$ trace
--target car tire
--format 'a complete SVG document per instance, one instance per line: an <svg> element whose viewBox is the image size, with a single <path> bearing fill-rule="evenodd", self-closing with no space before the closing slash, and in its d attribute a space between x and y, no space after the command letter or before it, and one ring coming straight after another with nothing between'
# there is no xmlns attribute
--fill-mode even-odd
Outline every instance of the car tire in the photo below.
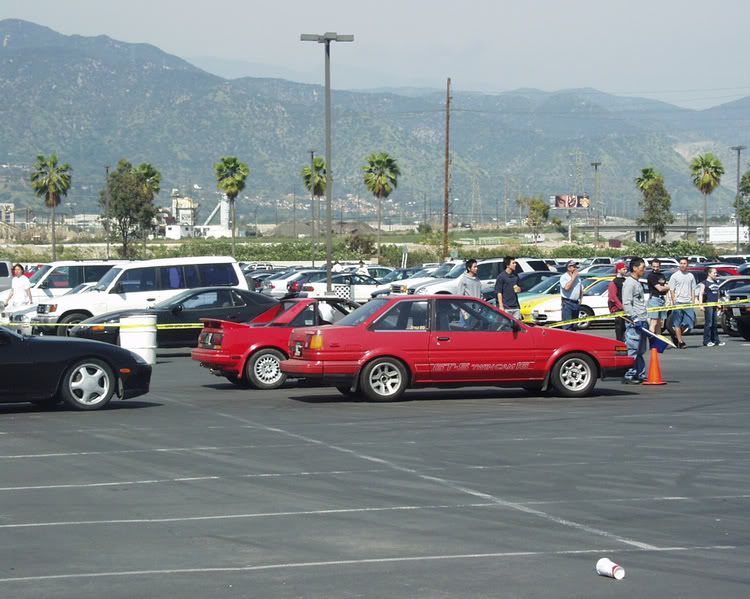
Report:
<svg viewBox="0 0 750 599"><path fill-rule="evenodd" d="M112 370L108 364L101 360L93 358L89 358L77 362L67 370L63 378L60 390L60 395L64 402L71 407L78 410L90 410L101 409L109 403L115 392L117 385L117 380Z"/></svg>
<svg viewBox="0 0 750 599"><path fill-rule="evenodd" d="M268 348L259 350L251 356L246 365L245 374L245 378L251 386L257 389L264 390L276 389L282 386L287 379L287 375L280 370L280 362L287 358L280 351Z"/></svg>
<svg viewBox="0 0 750 599"><path fill-rule="evenodd" d="M750 341L750 324L745 323L744 321L737 319L737 326L740 337L741 335L746 341Z"/></svg>
<svg viewBox="0 0 750 599"><path fill-rule="evenodd" d="M595 386L597 377L597 368L592 358L582 353L570 353L559 358L553 367L550 377L550 384L557 394L566 397L583 397L589 395Z"/></svg>
<svg viewBox="0 0 750 599"><path fill-rule="evenodd" d="M407 387L408 377L406 369L399 359L387 357L374 359L364 367L361 373L359 387L367 399L378 402L396 401L400 399Z"/></svg>
<svg viewBox="0 0 750 599"><path fill-rule="evenodd" d="M59 322L60 325L67 324L71 325L78 324L90 316L82 313L71 313L60 319ZM71 327L59 326L56 331L58 336L62 336L66 337L69 336L69 332Z"/></svg>
<svg viewBox="0 0 750 599"><path fill-rule="evenodd" d="M590 307L586 306L580 306L579 311L578 318L585 318L589 317L594 316L594 312ZM581 322L576 325L577 330L586 330L591 328L591 322Z"/></svg>
<svg viewBox="0 0 750 599"><path fill-rule="evenodd" d="M722 329L725 334L731 337L739 337L739 332L737 326L737 319L730 313L724 312L721 318Z"/></svg>

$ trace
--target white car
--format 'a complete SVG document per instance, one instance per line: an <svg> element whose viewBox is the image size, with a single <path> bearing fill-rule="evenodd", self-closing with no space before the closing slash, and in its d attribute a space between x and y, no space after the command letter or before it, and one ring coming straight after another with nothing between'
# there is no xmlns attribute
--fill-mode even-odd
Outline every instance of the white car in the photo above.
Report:
<svg viewBox="0 0 750 599"><path fill-rule="evenodd" d="M608 287L613 277L597 279L588 284L584 281L585 287L578 318L583 318L591 316L605 316L610 314L608 304ZM532 311L532 318L535 323L540 325L558 322L562 321L562 310L560 294L550 295L548 300L535 306ZM649 296L646 279L641 279L646 302ZM614 318L603 318L595 322L610 324L614 322ZM591 326L591 322L585 322L577 325L577 329L586 329Z"/></svg>
<svg viewBox="0 0 750 599"><path fill-rule="evenodd" d="M349 299L359 303L364 303L370 300L372 292L376 290L380 285L374 278L364 275L359 275L352 273L340 273L332 277L332 294L337 297ZM330 296L327 292L327 282L325 280L318 282L308 282L303 285L301 291L301 295L305 297L316 298Z"/></svg>
<svg viewBox="0 0 750 599"><path fill-rule="evenodd" d="M449 294L457 294L461 276L465 271L465 262L460 262L442 279L427 282L418 286L409 286L408 293L418 295ZM481 281L483 290L493 288L498 275L503 269L504 260L500 258L491 258L478 261L477 277ZM516 258L516 273L535 271L551 272L549 267L543 259L521 258Z"/></svg>
<svg viewBox="0 0 750 599"><path fill-rule="evenodd" d="M102 313L134 308L145 308L167 299L186 289L214 286L237 287L248 290L247 281L235 260L230 257L208 256L133 261L113 266L89 292L54 298L38 304L36 314L32 319L33 331L42 334L66 335L69 327L56 326L60 324L72 325Z"/></svg>
<svg viewBox="0 0 750 599"><path fill-rule="evenodd" d="M457 265L462 265L466 262L462 260L452 260L442 264L428 273L423 274L419 273L409 279L405 279L391 284L391 294L396 295L406 295L409 291L409 289L413 289L425 283L432 282L437 279L442 279Z"/></svg>

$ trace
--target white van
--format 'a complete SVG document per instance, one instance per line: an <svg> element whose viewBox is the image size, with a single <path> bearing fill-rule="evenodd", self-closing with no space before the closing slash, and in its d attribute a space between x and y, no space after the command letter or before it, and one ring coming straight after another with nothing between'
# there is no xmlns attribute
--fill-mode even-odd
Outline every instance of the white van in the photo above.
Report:
<svg viewBox="0 0 750 599"><path fill-rule="evenodd" d="M126 263L125 261L111 260L85 260L81 261L58 261L41 265L29 279L31 287L32 300L34 304L62 295L82 283L99 281L114 265ZM10 294L9 289L0 293L0 301L4 306Z"/></svg>
<svg viewBox="0 0 750 599"><path fill-rule="evenodd" d="M237 287L248 290L248 284L236 261L230 257L203 256L199 257L173 258L133 261L115 266L101 278L95 287L87 293L67 296L43 302L38 305L36 315L32 320L34 332L65 335L66 327L37 327L48 323L74 324L93 316L116 310L144 308L171 297L184 290L202 287L218 286Z"/></svg>

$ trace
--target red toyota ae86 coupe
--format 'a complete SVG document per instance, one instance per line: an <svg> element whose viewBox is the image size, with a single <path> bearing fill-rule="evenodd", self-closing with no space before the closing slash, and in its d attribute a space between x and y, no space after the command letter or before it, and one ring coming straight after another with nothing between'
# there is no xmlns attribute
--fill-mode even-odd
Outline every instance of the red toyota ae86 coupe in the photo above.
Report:
<svg viewBox="0 0 750 599"><path fill-rule="evenodd" d="M362 394L372 401L396 401L408 387L484 385L521 387L532 392L541 392L551 389L563 396L580 397L591 393L598 378L621 376L634 364L624 343L580 333L527 326L479 299L442 295L422 297L403 297L375 299L338 321L334 326L295 328L290 336L289 359L280 363L282 371L291 377L316 380L334 386L345 395Z"/></svg>

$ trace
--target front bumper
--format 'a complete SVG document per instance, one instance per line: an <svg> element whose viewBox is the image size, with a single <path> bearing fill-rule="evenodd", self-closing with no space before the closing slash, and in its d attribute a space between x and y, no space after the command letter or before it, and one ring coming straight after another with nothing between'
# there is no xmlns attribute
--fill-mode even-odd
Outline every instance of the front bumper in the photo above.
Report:
<svg viewBox="0 0 750 599"><path fill-rule="evenodd" d="M30 321L33 335L56 335L58 326L44 326L47 325L56 325L58 322L58 318L56 314L36 314Z"/></svg>
<svg viewBox="0 0 750 599"><path fill-rule="evenodd" d="M148 364L137 363L136 367L131 367L131 372L128 374L120 374L123 387L122 392L122 399L127 399L137 397L145 394L149 392L151 375L152 375L152 367Z"/></svg>

